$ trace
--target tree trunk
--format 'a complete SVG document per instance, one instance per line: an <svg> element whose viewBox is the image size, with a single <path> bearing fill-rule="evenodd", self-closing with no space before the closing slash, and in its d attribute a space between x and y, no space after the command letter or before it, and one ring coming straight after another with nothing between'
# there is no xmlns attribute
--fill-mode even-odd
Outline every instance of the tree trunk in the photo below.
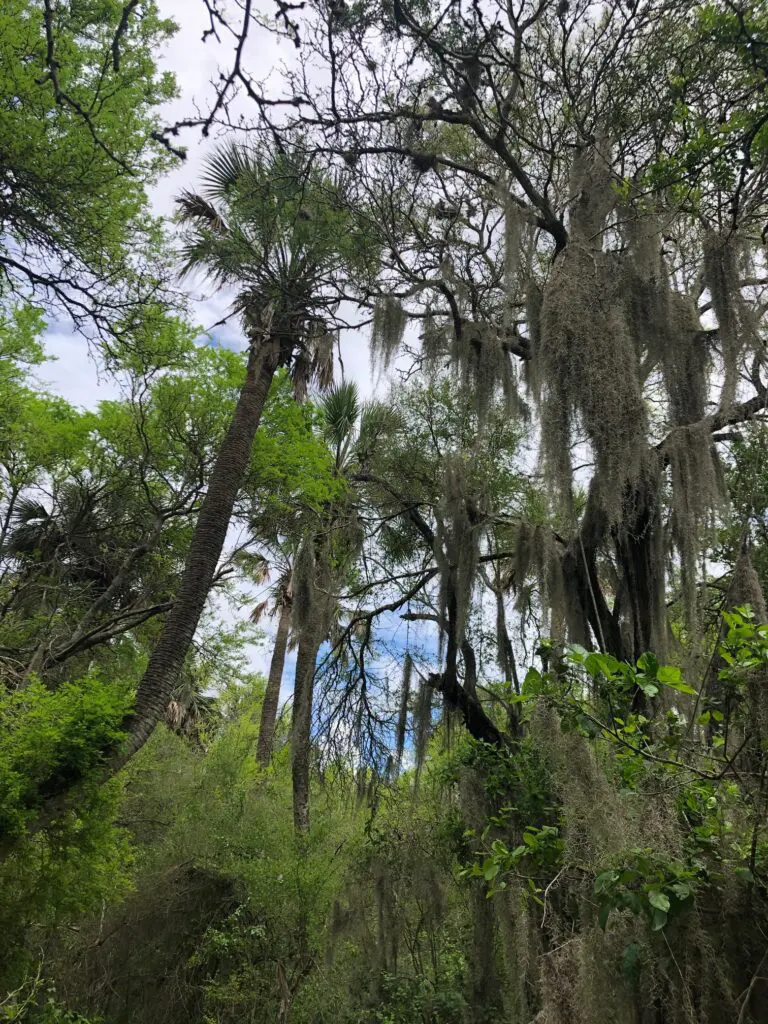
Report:
<svg viewBox="0 0 768 1024"><path fill-rule="evenodd" d="M310 747L311 725L314 679L317 657L322 640L322 617L317 610L313 612L313 618L299 642L293 698L292 733L292 773L294 822L297 833L306 834L309 829Z"/></svg>
<svg viewBox="0 0 768 1024"><path fill-rule="evenodd" d="M281 685L290 630L292 613L291 601L286 593L281 604L278 626L270 666L270 670L261 713L256 755L259 764L266 768L271 758Z"/></svg>
<svg viewBox="0 0 768 1024"><path fill-rule="evenodd" d="M249 352L246 377L227 434L217 455L192 538L178 592L153 651L138 690L135 708L125 723L129 738L111 763L113 770L123 766L148 739L157 723L164 715L172 690L189 649L212 584L228 530L236 498L248 467L254 439L278 362L279 346L271 340Z"/></svg>

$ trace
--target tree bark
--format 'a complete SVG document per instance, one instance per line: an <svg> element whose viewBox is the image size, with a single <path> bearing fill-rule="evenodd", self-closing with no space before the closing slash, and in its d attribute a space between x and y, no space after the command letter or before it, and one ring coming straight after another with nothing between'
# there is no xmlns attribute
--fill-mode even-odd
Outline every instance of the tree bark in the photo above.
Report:
<svg viewBox="0 0 768 1024"><path fill-rule="evenodd" d="M292 773L294 824L298 835L306 834L309 829L310 750L312 706L315 672L317 657L322 640L322 617L316 610L313 614L313 620L299 641L293 699L292 732Z"/></svg>
<svg viewBox="0 0 768 1024"><path fill-rule="evenodd" d="M151 656L138 690L134 711L124 722L128 738L109 765L113 770L119 769L141 748L165 713L172 690L189 649L212 584L228 530L236 499L249 464L253 442L279 358L279 345L271 339L264 344L250 348L246 376L228 431L216 459L192 538L178 592Z"/></svg>
<svg viewBox="0 0 768 1024"><path fill-rule="evenodd" d="M291 624L292 606L289 596L285 594L281 605L277 631L270 665L270 669L261 713L256 755L259 764L266 768L271 758L281 685Z"/></svg>

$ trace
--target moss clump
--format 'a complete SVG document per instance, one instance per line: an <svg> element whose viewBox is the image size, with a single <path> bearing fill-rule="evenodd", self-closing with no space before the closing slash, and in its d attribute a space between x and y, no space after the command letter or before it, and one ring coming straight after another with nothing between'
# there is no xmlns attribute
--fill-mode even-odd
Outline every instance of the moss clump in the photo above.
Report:
<svg viewBox="0 0 768 1024"><path fill-rule="evenodd" d="M595 453L596 469L607 504L606 510L614 521L619 520L624 491L640 474L646 450L647 416L638 375L636 353L616 289L617 283L602 255L574 243L563 254L544 291L541 321L541 338L535 375L542 383L542 444L545 467L552 481L563 497L568 498L572 479L571 445L579 423L583 428Z"/></svg>

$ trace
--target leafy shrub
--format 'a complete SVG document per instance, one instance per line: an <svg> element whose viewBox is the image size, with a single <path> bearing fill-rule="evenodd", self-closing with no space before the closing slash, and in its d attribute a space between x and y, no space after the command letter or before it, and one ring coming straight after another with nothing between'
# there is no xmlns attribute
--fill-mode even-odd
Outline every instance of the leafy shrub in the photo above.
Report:
<svg viewBox="0 0 768 1024"><path fill-rule="evenodd" d="M36 680L23 689L0 695L0 838L17 836L48 794L58 789L61 783L84 779L101 760L105 752L120 740L120 724L128 708L125 695L95 678L87 677L81 681L65 683L53 692Z"/></svg>

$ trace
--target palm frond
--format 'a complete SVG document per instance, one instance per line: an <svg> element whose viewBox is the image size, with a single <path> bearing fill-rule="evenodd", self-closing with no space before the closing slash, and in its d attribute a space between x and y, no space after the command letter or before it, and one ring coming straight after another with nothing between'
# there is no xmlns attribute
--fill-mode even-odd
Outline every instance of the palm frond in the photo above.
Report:
<svg viewBox="0 0 768 1024"><path fill-rule="evenodd" d="M35 499L22 497L17 502L11 518L11 528L8 533L4 547L4 552L16 556L32 555L41 547L52 526L53 518L50 512L42 503Z"/></svg>
<svg viewBox="0 0 768 1024"><path fill-rule="evenodd" d="M12 517L12 523L16 526L29 525L34 522L43 521L47 521L51 515L50 511L39 501L33 498L23 497L18 499L15 505Z"/></svg>
<svg viewBox="0 0 768 1024"><path fill-rule="evenodd" d="M206 160L204 173L201 177L201 182L207 194L215 198L228 199L234 189L242 189L247 186L256 186L264 182L264 169L262 165L247 148L236 142L229 142L221 147Z"/></svg>
<svg viewBox="0 0 768 1024"><path fill-rule="evenodd" d="M322 409L328 434L334 444L341 445L349 436L359 415L359 398L357 385L351 381L346 381L333 386L323 398Z"/></svg>
<svg viewBox="0 0 768 1024"><path fill-rule="evenodd" d="M358 436L355 446L355 455L360 462L366 462L373 453L377 445L397 431L400 426L400 418L395 410L381 402L372 401L365 404L361 412Z"/></svg>
<svg viewBox="0 0 768 1024"><path fill-rule="evenodd" d="M199 229L210 231L218 235L224 235L228 230L227 224L223 217L213 204L209 202L201 195L190 190L185 190L176 198L176 204L179 210L179 219L182 223L190 224Z"/></svg>
<svg viewBox="0 0 768 1024"><path fill-rule="evenodd" d="M265 612L268 606L269 602L267 599L258 603L250 612L249 619L253 624L258 624Z"/></svg>

